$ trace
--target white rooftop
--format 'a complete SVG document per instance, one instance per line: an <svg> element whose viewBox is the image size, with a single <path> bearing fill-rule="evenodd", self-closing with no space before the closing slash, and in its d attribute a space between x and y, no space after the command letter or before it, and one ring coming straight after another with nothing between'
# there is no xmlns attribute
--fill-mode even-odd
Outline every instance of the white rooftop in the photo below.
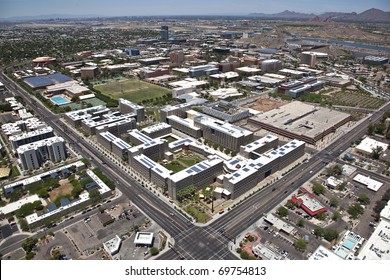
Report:
<svg viewBox="0 0 390 280"><path fill-rule="evenodd" d="M294 232L295 230L294 226L280 219L273 214L272 213L268 213L267 216L264 217L264 221L265 220L273 225L273 227L277 228L278 230L282 230L287 233L290 234Z"/></svg>
<svg viewBox="0 0 390 280"><path fill-rule="evenodd" d="M202 115L203 116L198 116L195 121L200 123L205 126L212 128L225 134L238 138L238 137L247 136L254 134L250 131L245 129L238 126L233 125L229 123Z"/></svg>
<svg viewBox="0 0 390 280"><path fill-rule="evenodd" d="M313 252L313 253L309 258L309 260L332 260L330 261L337 260L342 260L340 257L330 250L321 245Z"/></svg>
<svg viewBox="0 0 390 280"><path fill-rule="evenodd" d="M390 223L390 201L388 201L386 205L383 209L380 214L381 218L388 220Z"/></svg>
<svg viewBox="0 0 390 280"><path fill-rule="evenodd" d="M137 245L146 245L151 246L153 243L153 232L137 232L136 236L135 237L134 243Z"/></svg>
<svg viewBox="0 0 390 280"><path fill-rule="evenodd" d="M383 183L380 182L363 175L359 174L358 174L352 179L355 181L367 186L367 188L376 192L377 191L383 186Z"/></svg>
<svg viewBox="0 0 390 280"><path fill-rule="evenodd" d="M145 132L150 134L151 133L156 132L162 130L166 128L170 128L172 126L164 122L161 123L159 123L142 129L142 132Z"/></svg>
<svg viewBox="0 0 390 280"><path fill-rule="evenodd" d="M116 254L119 250L121 243L121 239L117 234L115 237L103 243L103 246L110 255L112 255Z"/></svg>
<svg viewBox="0 0 390 280"><path fill-rule="evenodd" d="M382 220L377 226L375 230L371 235L371 236L366 242L358 254L357 259L362 260L390 260L390 222L387 220Z"/></svg>
<svg viewBox="0 0 390 280"><path fill-rule="evenodd" d="M270 134L269 134L257 140L250 143L245 146L245 152L249 152L248 153L256 150L270 142L274 141L278 139L278 137Z"/></svg>
<svg viewBox="0 0 390 280"><path fill-rule="evenodd" d="M120 105L121 104L123 104L130 107L134 109L143 109L144 107L140 105L137 104L125 99L121 98L119 100Z"/></svg>
<svg viewBox="0 0 390 280"><path fill-rule="evenodd" d="M6 215L15 211L21 208L21 206L22 206L28 203L32 203L41 199L37 196L39 195L34 194L34 195L24 198L21 199L15 202L10 203L0 208L0 215Z"/></svg>
<svg viewBox="0 0 390 280"><path fill-rule="evenodd" d="M53 137L47 138L42 140L36 141L28 144L22 145L17 148L17 152L18 154L22 154L27 151L40 148L40 147L49 146L53 144L61 142L64 143L64 139L61 137L55 136Z"/></svg>
<svg viewBox="0 0 390 280"><path fill-rule="evenodd" d="M10 188L21 186L26 186L30 184L41 180L41 178L45 177L53 173L58 172L59 172L72 166L74 166L77 168L84 166L84 163L80 161L78 161L73 163L59 167L55 169L47 171L38 175L27 178L23 180L14 182L10 184L4 186L5 191L6 190Z"/></svg>
<svg viewBox="0 0 390 280"><path fill-rule="evenodd" d="M383 143L375 140L368 137L366 137L366 138L362 140L358 146L356 146L356 149L362 151L366 153L371 154L376 147L382 147L383 151L386 151L388 148L388 144Z"/></svg>

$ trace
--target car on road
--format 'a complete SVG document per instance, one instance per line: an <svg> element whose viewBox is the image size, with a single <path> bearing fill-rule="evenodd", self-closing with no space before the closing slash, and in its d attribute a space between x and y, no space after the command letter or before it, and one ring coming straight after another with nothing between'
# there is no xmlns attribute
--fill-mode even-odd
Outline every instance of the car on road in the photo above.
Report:
<svg viewBox="0 0 390 280"><path fill-rule="evenodd" d="M170 214L171 216L175 216L175 214L171 212Z"/></svg>

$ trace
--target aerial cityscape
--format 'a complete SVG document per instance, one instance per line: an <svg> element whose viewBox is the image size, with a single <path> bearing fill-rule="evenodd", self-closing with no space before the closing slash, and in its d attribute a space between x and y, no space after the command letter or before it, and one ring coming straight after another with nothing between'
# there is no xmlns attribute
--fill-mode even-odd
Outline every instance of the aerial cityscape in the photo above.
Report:
<svg viewBox="0 0 390 280"><path fill-rule="evenodd" d="M353 5L332 0L311 8L301 1L291 8L286 0L265 10L259 0L224 5L228 1L200 2L205 11L191 3L164 6L158 1L119 8L116 0L106 11L107 1L96 1L96 7L71 1L79 11L43 0L31 9L20 1L0 1L0 88L0 260L196 260L390 260L390 4L383 0Z"/></svg>

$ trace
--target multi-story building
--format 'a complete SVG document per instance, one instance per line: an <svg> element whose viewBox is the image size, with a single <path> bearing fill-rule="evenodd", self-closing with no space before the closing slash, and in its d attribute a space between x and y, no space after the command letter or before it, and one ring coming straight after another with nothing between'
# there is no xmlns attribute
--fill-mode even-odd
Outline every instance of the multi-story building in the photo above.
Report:
<svg viewBox="0 0 390 280"><path fill-rule="evenodd" d="M145 134L141 132L138 129L134 129L128 132L129 137L129 141L135 145L140 145L146 143L152 142L153 140L152 138Z"/></svg>
<svg viewBox="0 0 390 280"><path fill-rule="evenodd" d="M276 149L278 146L278 137L269 134L262 138L254 141L244 146L240 146L240 154L246 158L254 159L258 158L261 154L272 149Z"/></svg>
<svg viewBox="0 0 390 280"><path fill-rule="evenodd" d="M213 183L216 179L216 177L223 173L223 162L220 158L216 157L211 157L206 160L199 163L193 166L183 170L170 176L168 180L168 193L170 197L175 198L177 197L178 192L192 185L199 189L204 186Z"/></svg>
<svg viewBox="0 0 390 280"><path fill-rule="evenodd" d="M241 145L244 145L252 140L254 134L250 131L234 125L215 119L203 115L201 116L195 117L194 122L195 126L201 128L202 132L204 138L231 150L234 151L239 151Z"/></svg>
<svg viewBox="0 0 390 280"><path fill-rule="evenodd" d="M164 123L159 123L145 128L141 130L143 133L151 138L156 138L164 136L170 134L172 131L172 126L168 124L163 122Z"/></svg>
<svg viewBox="0 0 390 280"><path fill-rule="evenodd" d="M160 34L161 40L165 40L165 41L169 39L169 27L167 26L161 26Z"/></svg>
<svg viewBox="0 0 390 280"><path fill-rule="evenodd" d="M106 124L99 126L95 129L96 134L107 131L118 137L122 134L127 132L128 131L136 128L136 119L134 118L129 118L131 119L127 119L121 120L117 122Z"/></svg>
<svg viewBox="0 0 390 280"><path fill-rule="evenodd" d="M280 60L274 59L268 59L270 60L266 60L262 61L261 66L261 70L264 72L276 72L281 69L282 69L282 63Z"/></svg>
<svg viewBox="0 0 390 280"><path fill-rule="evenodd" d="M235 172L224 176L223 184L225 189L231 192L231 197L234 199L248 191L257 185L260 181L279 170L283 169L304 155L305 143L302 141L294 140L286 144L275 150L270 150L253 160L251 160L244 166Z"/></svg>
<svg viewBox="0 0 390 280"><path fill-rule="evenodd" d="M86 78L93 79L97 76L99 72L98 67L94 66L90 66L92 67L84 67L80 69L81 78L83 79Z"/></svg>
<svg viewBox="0 0 390 280"><path fill-rule="evenodd" d="M214 74L218 73L219 69L214 65L198 65L200 66L196 66L190 67L189 72L189 76L192 77L197 77L201 76Z"/></svg>
<svg viewBox="0 0 390 280"><path fill-rule="evenodd" d="M301 55L301 64L303 64L307 65L311 67L315 66L315 65L317 61L317 57L316 53L310 52L302 52Z"/></svg>
<svg viewBox="0 0 390 280"><path fill-rule="evenodd" d="M156 185L165 189L167 185L168 178L172 172L161 165L152 160L145 155L141 154L134 157L132 163L133 163L132 168L145 178L152 182Z"/></svg>
<svg viewBox="0 0 390 280"><path fill-rule="evenodd" d="M24 170L29 170L36 169L40 168L45 161L50 160L54 162L58 162L67 159L67 154L65 146L64 139L60 137L53 137L31 143L18 147L17 150L21 164Z"/></svg>
<svg viewBox="0 0 390 280"><path fill-rule="evenodd" d="M125 99L120 98L119 101L119 109L121 113L122 114L126 114L131 113L135 114L137 122L140 122L144 120L144 107L135 103L129 101Z"/></svg>
<svg viewBox="0 0 390 280"><path fill-rule="evenodd" d="M84 119L99 117L103 115L109 113L110 109L103 105L93 107L84 109L82 109L66 113L65 114L65 118L67 122L71 124L75 127L79 127L81 125L81 121Z"/></svg>
<svg viewBox="0 0 390 280"><path fill-rule="evenodd" d="M186 103L182 104L180 104L172 106L173 105L168 105L161 109L160 112L160 116L161 122L167 122L167 117L173 115L183 118L187 117L186 116L186 111L190 108L190 104Z"/></svg>
<svg viewBox="0 0 390 280"><path fill-rule="evenodd" d="M175 64L176 65L181 65L184 61L184 55L183 51L174 51L170 53L170 59L171 63Z"/></svg>
<svg viewBox="0 0 390 280"><path fill-rule="evenodd" d="M17 135L21 134L24 132L29 132L41 129L47 126L44 122L41 121L37 118L29 118L25 120L19 120L15 122L11 123L7 123L2 125L1 128L3 132L6 136Z"/></svg>
<svg viewBox="0 0 390 280"><path fill-rule="evenodd" d="M249 109L242 109L236 105L232 103L225 101L220 101L212 103L211 103L206 106L203 106L203 112L206 114L219 119L222 120L232 123L248 117L250 116Z"/></svg>
<svg viewBox="0 0 390 280"><path fill-rule="evenodd" d="M142 69L141 67L139 74L142 79L147 79L171 74L168 68L154 67L143 67Z"/></svg>
<svg viewBox="0 0 390 280"><path fill-rule="evenodd" d="M164 156L165 152L167 152L169 148L168 146L168 142L164 139L153 139L152 141L144 143L138 146L130 148L128 152L129 158L129 163L131 167L132 165L132 159L136 156L142 154L152 159L153 160L162 159Z"/></svg>
<svg viewBox="0 0 390 280"><path fill-rule="evenodd" d="M197 139L201 137L202 137L202 129L194 125L194 121L193 121L189 119L183 119L177 116L173 115L167 117L167 123L172 126L172 128L191 136Z"/></svg>
<svg viewBox="0 0 390 280"><path fill-rule="evenodd" d="M91 135L95 135L96 133L96 128L102 126L114 123L117 123L123 120L130 120L135 117L135 113L130 113L122 115L115 113L111 113L111 112L103 116L103 118L99 117L84 119L81 121L81 125L82 129Z"/></svg>
<svg viewBox="0 0 390 280"><path fill-rule="evenodd" d="M29 132L27 132L17 135L10 136L9 139L10 142L13 150L15 150L19 147L23 145L35 142L41 140L49 138L54 136L53 128L49 127L44 127L44 128Z"/></svg>

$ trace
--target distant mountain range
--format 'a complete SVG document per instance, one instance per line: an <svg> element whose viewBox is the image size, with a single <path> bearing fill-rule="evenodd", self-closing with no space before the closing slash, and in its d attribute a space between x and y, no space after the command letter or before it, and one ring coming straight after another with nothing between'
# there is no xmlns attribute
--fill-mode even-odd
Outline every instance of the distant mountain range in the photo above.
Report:
<svg viewBox="0 0 390 280"><path fill-rule="evenodd" d="M350 13L331 12L327 12L319 15L303 13L296 12L287 10L280 13L272 14L256 13L252 13L248 15L252 17L280 19L301 19L317 21L347 21L382 22L390 22L390 12L386 12L379 9L372 8L363 12L358 14L354 12Z"/></svg>
<svg viewBox="0 0 390 280"><path fill-rule="evenodd" d="M43 20L62 19L73 19L92 18L96 18L100 16L96 15L79 15L59 14L50 14L48 15L26 16L14 17L4 18L0 18L0 21L7 21L11 22L16 21L26 21Z"/></svg>

